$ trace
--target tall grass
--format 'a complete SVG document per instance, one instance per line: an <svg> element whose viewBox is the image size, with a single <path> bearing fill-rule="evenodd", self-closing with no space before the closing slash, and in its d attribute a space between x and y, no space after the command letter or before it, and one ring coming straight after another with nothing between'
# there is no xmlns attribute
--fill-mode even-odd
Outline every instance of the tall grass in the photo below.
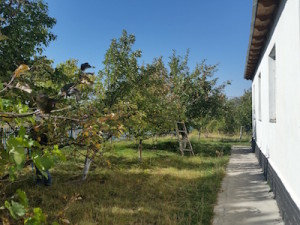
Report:
<svg viewBox="0 0 300 225"><path fill-rule="evenodd" d="M191 139L196 156L181 156L178 149L178 144L175 138L160 138L155 144L152 140L145 141L142 162L138 162L137 143L129 141L125 141L114 143L112 150L106 153L100 158L93 162L90 172L86 181L82 183L79 181L82 172L84 158L78 154L74 155L74 149L65 149L68 160L54 168L51 172L53 179L53 185L49 187L36 186L32 175L28 172L26 181L15 184L7 191L7 196L18 188L22 188L27 192L31 206L40 206L48 215L48 221L60 221L60 216L66 218L73 224L89 225L94 224L171 224L206 224L211 224L213 216L213 209L222 179L225 174L225 170L230 152L231 144L220 141L203 140ZM216 150L225 152L223 157L216 157ZM77 196L77 200L70 203L73 196Z"/></svg>

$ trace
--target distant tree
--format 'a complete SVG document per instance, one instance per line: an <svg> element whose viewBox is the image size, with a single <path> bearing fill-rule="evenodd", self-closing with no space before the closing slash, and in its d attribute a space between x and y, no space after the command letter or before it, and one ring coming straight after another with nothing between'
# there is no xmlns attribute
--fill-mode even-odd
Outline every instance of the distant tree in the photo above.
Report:
<svg viewBox="0 0 300 225"><path fill-rule="evenodd" d="M171 92L172 84L168 76L168 72L162 60L162 57L160 57L141 69L140 77L137 81L135 91L135 103L140 111L143 112L144 118L143 117L144 125L143 129L137 138L139 139L139 145L140 155L141 157L142 142L145 138L151 136L156 135L160 135L168 133L174 128L175 121L179 119L180 105L177 96ZM140 130L140 126L135 128Z"/></svg>
<svg viewBox="0 0 300 225"><path fill-rule="evenodd" d="M128 35L126 31L123 31L122 36L118 39L113 39L110 46L105 55L104 68L100 73L100 77L105 81L104 87L104 95L98 93L103 100L108 111L121 112L124 117L121 119L127 133L131 136L135 137L139 144L139 154L141 159L142 143L145 138L156 134L160 135L168 132L174 128L174 122L179 118L178 110L181 106L179 96L175 94L179 86L173 82L180 83L179 76L169 76L168 71L163 62L162 57L156 59L150 64L143 66L138 66L138 58L141 57L141 50L134 51L133 46L135 39L134 35ZM102 89L99 81L98 86ZM184 115L184 109L181 114Z"/></svg>
<svg viewBox="0 0 300 225"><path fill-rule="evenodd" d="M239 125L237 124L236 115L236 106L234 101L226 99L226 101L222 109L222 114L220 118L218 120L218 131L227 134L232 134L239 129Z"/></svg>
<svg viewBox="0 0 300 225"><path fill-rule="evenodd" d="M224 89L228 83L218 85L218 78L213 77L217 67L217 65L207 65L204 60L201 64L197 64L195 69L190 76L185 79L185 85L187 97L188 98L186 102L187 106L187 118L190 120L197 118L202 118L207 117L214 118L220 116L222 106L223 106L225 97L224 93Z"/></svg>
<svg viewBox="0 0 300 225"><path fill-rule="evenodd" d="M224 88L231 83L227 82L218 85L218 78L214 77L218 65L208 65L205 60L196 65L195 69L191 72L187 65L188 61L188 50L185 57L177 56L175 50L170 58L169 64L170 70L170 77L173 81L173 86L172 91L180 98L181 106L181 110L185 115L181 115L181 119L186 121L189 127L191 126L198 129L200 135L200 129L206 129L209 123L211 127L211 121L218 119L222 114L222 110L225 103L225 99Z"/></svg>
<svg viewBox="0 0 300 225"><path fill-rule="evenodd" d="M167 69L163 62L162 57L159 58L154 60L151 65L149 63L144 71L144 75L146 78L142 87L141 92L145 97L146 101L146 105L145 109L149 126L149 129L153 135L156 134L158 135L167 133L174 128L174 122L180 118L181 106L179 96L172 92L174 85L173 80L169 76Z"/></svg>
<svg viewBox="0 0 300 225"><path fill-rule="evenodd" d="M252 123L252 117L251 112L252 114L251 90L246 90L242 96L233 98L231 99L226 99L226 101L222 110L222 115L220 119L218 121L219 127L219 131L226 133L232 134L236 132L240 131L241 126L243 126L243 131L249 132L251 131Z"/></svg>
<svg viewBox="0 0 300 225"><path fill-rule="evenodd" d="M243 96L239 97L237 101L236 114L236 119L237 123L239 126L243 126L246 132L250 132L252 127L252 93L251 89L247 89L249 90L245 90Z"/></svg>

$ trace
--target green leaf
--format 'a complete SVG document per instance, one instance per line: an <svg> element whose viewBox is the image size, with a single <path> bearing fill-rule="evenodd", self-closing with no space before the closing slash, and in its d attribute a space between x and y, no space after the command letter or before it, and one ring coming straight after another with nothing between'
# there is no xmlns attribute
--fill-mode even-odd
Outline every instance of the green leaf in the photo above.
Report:
<svg viewBox="0 0 300 225"><path fill-rule="evenodd" d="M17 219L16 216L12 210L11 205L8 201L5 201L5 206L9 211L11 216L15 219Z"/></svg>
<svg viewBox="0 0 300 225"><path fill-rule="evenodd" d="M21 204L17 202L14 202L13 200L11 201L12 205L12 209L16 215L20 217L24 216L26 212L25 207Z"/></svg>
<svg viewBox="0 0 300 225"><path fill-rule="evenodd" d="M24 222L25 225L38 225L45 224L46 222L46 216L45 216L40 208L34 208L33 211L34 214L33 217L27 218Z"/></svg>
<svg viewBox="0 0 300 225"><path fill-rule="evenodd" d="M66 157L65 156L62 152L63 151L59 150L58 145L54 145L54 150L53 148L52 154L60 160L62 161L66 161Z"/></svg>
<svg viewBox="0 0 300 225"><path fill-rule="evenodd" d="M25 192L19 189L17 190L17 194L21 204L26 208L28 207L28 199Z"/></svg>
<svg viewBox="0 0 300 225"><path fill-rule="evenodd" d="M20 137L24 138L24 137L26 133L26 128L25 130L24 126L21 126L18 134L19 134Z"/></svg>
<svg viewBox="0 0 300 225"><path fill-rule="evenodd" d="M5 201L5 206L9 211L11 216L15 219L18 219L16 218L24 216L26 212L25 207L21 204L12 200L11 203L11 204L7 201Z"/></svg>
<svg viewBox="0 0 300 225"><path fill-rule="evenodd" d="M29 140L28 143L29 147L36 146L36 141L32 140Z"/></svg>
<svg viewBox="0 0 300 225"><path fill-rule="evenodd" d="M53 165L54 164L51 158L49 157L43 156L41 159L41 163L44 169L45 170L46 170L50 169Z"/></svg>
<svg viewBox="0 0 300 225"><path fill-rule="evenodd" d="M26 154L26 148L30 148L31 146L35 145L36 142L35 142L30 139L29 140L27 134L26 136L26 131L24 127L21 127L19 133L20 136L16 137L12 137L8 139L7 144L7 146L8 152L12 160L15 162L19 169L21 169L23 168L23 164L25 160Z"/></svg>
<svg viewBox="0 0 300 225"><path fill-rule="evenodd" d="M25 159L25 148L21 146L17 145L15 145L10 149L9 154L12 154L13 156L13 158L15 162L18 166L22 165Z"/></svg>
<svg viewBox="0 0 300 225"><path fill-rule="evenodd" d="M16 166L10 166L9 169L9 178L12 182L13 181L16 179L16 173L17 169Z"/></svg>
<svg viewBox="0 0 300 225"><path fill-rule="evenodd" d="M40 215L42 214L42 212L41 208L34 208L33 212L35 213L33 214Z"/></svg>
<svg viewBox="0 0 300 225"><path fill-rule="evenodd" d="M44 155L45 156L41 156L35 152L34 154L33 152L33 156L32 158L35 165L40 171L44 177L48 178L48 174L45 171L49 169L53 166L54 162L51 159L51 158Z"/></svg>

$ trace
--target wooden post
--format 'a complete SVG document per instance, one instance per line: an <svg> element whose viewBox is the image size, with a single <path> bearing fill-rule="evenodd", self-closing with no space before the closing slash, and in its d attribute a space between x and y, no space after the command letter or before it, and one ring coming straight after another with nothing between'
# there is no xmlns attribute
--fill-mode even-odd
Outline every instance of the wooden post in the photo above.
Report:
<svg viewBox="0 0 300 225"><path fill-rule="evenodd" d="M138 146L139 154L139 160L141 163L142 159L142 139L140 139L139 142L139 148Z"/></svg>
<svg viewBox="0 0 300 225"><path fill-rule="evenodd" d="M240 129L240 135L239 139L241 140L242 138L243 130L243 126L241 126Z"/></svg>
<svg viewBox="0 0 300 225"><path fill-rule="evenodd" d="M71 125L70 136L70 138L73 138L73 129Z"/></svg>
<svg viewBox="0 0 300 225"><path fill-rule="evenodd" d="M85 162L83 174L82 181L86 180L88 172L89 171L92 160L87 157L86 156Z"/></svg>

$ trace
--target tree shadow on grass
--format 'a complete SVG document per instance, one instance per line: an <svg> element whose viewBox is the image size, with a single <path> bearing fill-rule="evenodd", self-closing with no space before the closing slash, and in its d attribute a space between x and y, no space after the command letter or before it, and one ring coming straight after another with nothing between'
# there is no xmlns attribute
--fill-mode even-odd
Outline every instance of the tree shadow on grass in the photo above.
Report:
<svg viewBox="0 0 300 225"><path fill-rule="evenodd" d="M207 156L211 157L212 156L216 156L216 151L222 151L224 155L229 155L231 150L231 146L229 143L215 142L205 142L193 141L192 139L191 143L193 148L194 153L197 155L203 156ZM166 141L160 141L162 142L152 144L148 143L144 143L143 145L143 149L146 150L158 150L172 152L180 154L178 141L173 140L170 140ZM138 145L133 143L127 146L128 148L137 149Z"/></svg>
<svg viewBox="0 0 300 225"><path fill-rule="evenodd" d="M146 150L162 150L170 152L177 152L179 150L178 143L177 141L169 140L167 141L162 141L155 143L146 143L148 142L143 143L143 149ZM138 144L132 143L131 144L126 147L128 147L134 149L138 149Z"/></svg>
<svg viewBox="0 0 300 225"><path fill-rule="evenodd" d="M192 142L192 144L195 154L199 154L202 156L212 156L210 157L216 156L216 151L223 152L224 155L229 155L231 151L231 146L230 144L220 143L210 143L196 142Z"/></svg>
<svg viewBox="0 0 300 225"><path fill-rule="evenodd" d="M159 156L148 157L143 158L142 162L140 162L139 164L137 156L136 158L129 159L125 157L115 156L110 156L106 158L110 161L112 167L115 167L119 169L124 169L137 168L143 169L166 168L170 168L183 169L194 170L209 169L214 167L215 165L215 161L211 160L194 160L184 159L186 160L181 159L181 156L161 156L157 155ZM95 166L96 162L93 167Z"/></svg>

